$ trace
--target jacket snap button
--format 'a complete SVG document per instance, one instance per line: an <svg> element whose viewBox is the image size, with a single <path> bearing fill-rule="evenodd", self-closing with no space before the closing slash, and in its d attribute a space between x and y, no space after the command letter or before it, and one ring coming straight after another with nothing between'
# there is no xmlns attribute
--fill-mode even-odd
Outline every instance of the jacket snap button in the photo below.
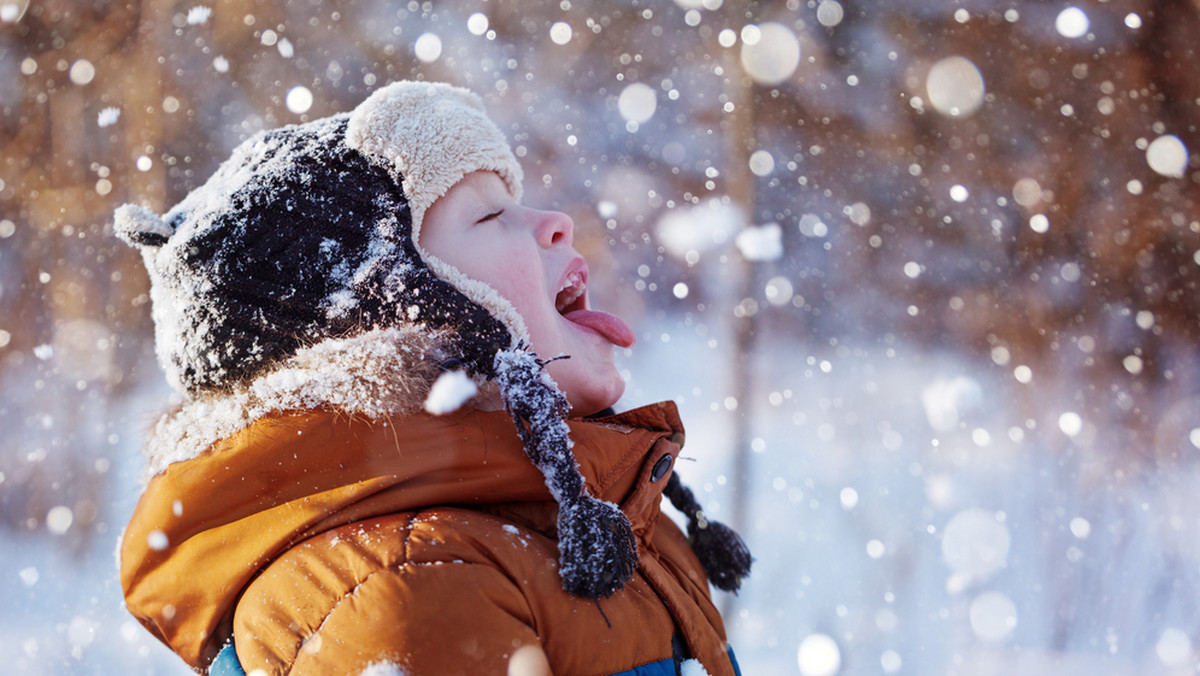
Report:
<svg viewBox="0 0 1200 676"><path fill-rule="evenodd" d="M658 460L652 470L651 477L651 482L656 482L660 480L666 475L672 464L672 456L668 455L665 455Z"/></svg>

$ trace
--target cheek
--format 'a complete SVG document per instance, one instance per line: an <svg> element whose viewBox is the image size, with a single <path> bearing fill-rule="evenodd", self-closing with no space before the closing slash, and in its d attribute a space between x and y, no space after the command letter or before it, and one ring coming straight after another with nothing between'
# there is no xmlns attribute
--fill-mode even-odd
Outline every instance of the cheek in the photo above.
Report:
<svg viewBox="0 0 1200 676"><path fill-rule="evenodd" d="M498 258L506 261L506 265L490 265L477 279L488 284L512 304L528 322L535 322L551 307L544 281L534 262L515 257L505 259L503 255L497 254Z"/></svg>

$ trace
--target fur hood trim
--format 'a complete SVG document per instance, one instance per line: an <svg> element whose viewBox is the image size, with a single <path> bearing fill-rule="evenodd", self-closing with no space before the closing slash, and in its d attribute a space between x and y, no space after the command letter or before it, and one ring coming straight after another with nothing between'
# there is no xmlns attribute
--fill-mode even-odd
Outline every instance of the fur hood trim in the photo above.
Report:
<svg viewBox="0 0 1200 676"><path fill-rule="evenodd" d="M326 408L373 420L410 414L421 409L431 386L440 373L441 350L446 338L418 328L393 327L372 330L349 338L324 340L301 350L282 363L230 391L208 394L185 402L182 407L164 415L156 424L146 449L149 476L158 475L171 464L196 457L220 440L232 435L268 415L281 412Z"/></svg>
<svg viewBox="0 0 1200 676"><path fill-rule="evenodd" d="M377 90L350 114L346 135L347 145L386 164L401 178L401 188L408 200L411 216L411 240L423 260L434 272L506 325L514 337L510 348L531 340L523 318L511 303L487 284L470 278L452 265L435 256L419 243L425 212L466 175L476 171L493 171L501 177L514 200L521 199L523 173L502 132L488 117L481 98L470 90L441 83L400 81Z"/></svg>

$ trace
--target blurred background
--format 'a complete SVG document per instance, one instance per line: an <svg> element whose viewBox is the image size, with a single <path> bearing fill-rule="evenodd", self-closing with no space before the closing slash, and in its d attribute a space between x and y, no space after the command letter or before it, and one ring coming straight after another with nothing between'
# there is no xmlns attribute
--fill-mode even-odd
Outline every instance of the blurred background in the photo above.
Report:
<svg viewBox="0 0 1200 676"><path fill-rule="evenodd" d="M124 614L112 553L144 480L140 447L153 420L175 400L155 364L146 275L136 254L111 236L111 212L126 201L164 211L205 180L237 144L259 130L349 110L376 88L396 79L445 80L479 92L525 166L527 203L569 212L593 271L593 300L631 320L640 344L619 356L629 383L622 407L675 398L690 432L681 471L714 517L738 525L758 559L739 596L718 594L744 674L1187 674L1200 668L1200 51L1200 0L763 0L324 2L313 0L0 0L0 552L0 658L17 674L187 673L185 666Z"/></svg>

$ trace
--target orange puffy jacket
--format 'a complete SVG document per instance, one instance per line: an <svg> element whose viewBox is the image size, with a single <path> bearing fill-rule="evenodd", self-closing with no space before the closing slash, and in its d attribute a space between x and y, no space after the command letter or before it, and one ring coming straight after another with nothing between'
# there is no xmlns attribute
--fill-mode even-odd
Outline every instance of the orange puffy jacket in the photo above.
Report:
<svg viewBox="0 0 1200 676"><path fill-rule="evenodd" d="M207 667L231 636L240 668L275 674L357 674L374 665L394 665L403 674L505 674L510 656L523 645L541 646L555 675L635 673L694 658L711 676L731 676L737 672L703 570L680 529L660 512L660 498L684 436L674 404L661 402L608 418L569 421L576 454L589 492L621 506L635 529L640 560L635 576L613 597L593 602L564 593L557 571L556 506L539 471L529 462L507 413L466 410L440 417L419 413L372 419L329 407L267 412L192 456L170 463L150 480L125 533L120 551L121 579L128 609L155 635L198 671Z"/></svg>

